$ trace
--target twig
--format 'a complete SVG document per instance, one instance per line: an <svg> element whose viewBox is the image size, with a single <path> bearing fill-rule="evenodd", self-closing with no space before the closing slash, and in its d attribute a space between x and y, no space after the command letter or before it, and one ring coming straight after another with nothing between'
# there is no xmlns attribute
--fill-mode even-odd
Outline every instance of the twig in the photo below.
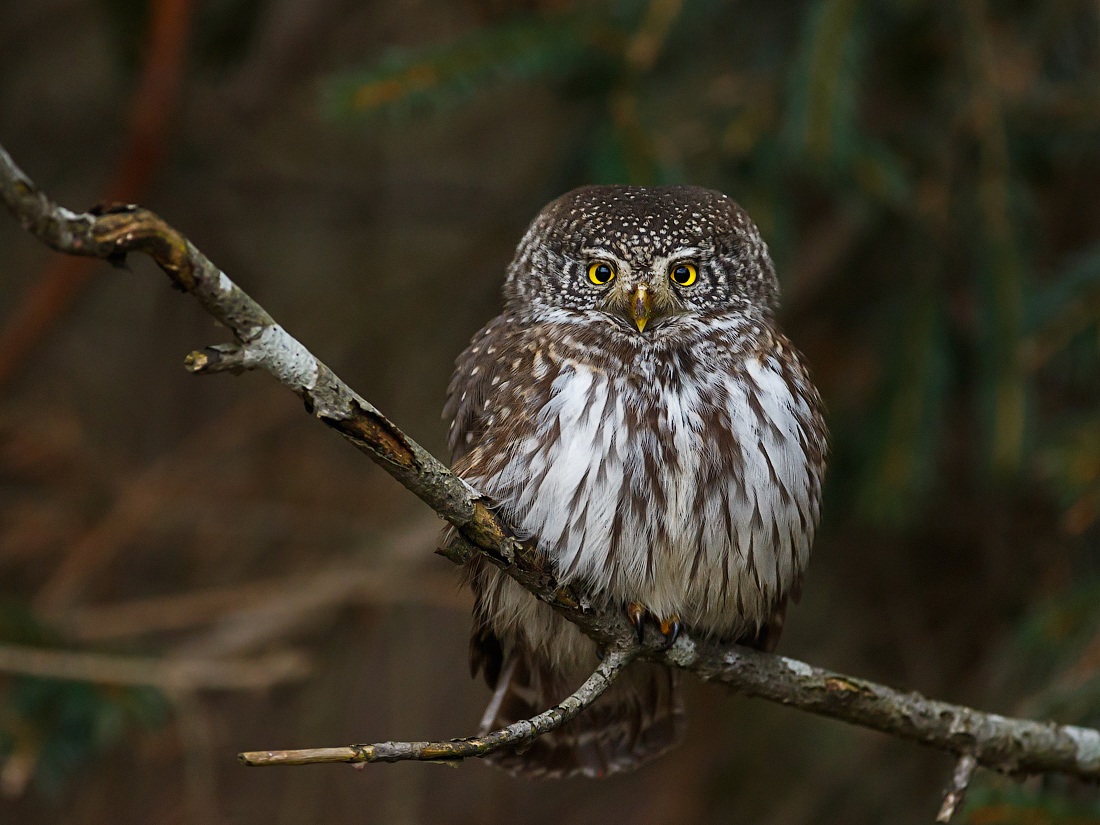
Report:
<svg viewBox="0 0 1100 825"><path fill-rule="evenodd" d="M557 705L530 719L519 721L481 737L475 737L439 742L392 742L331 748L253 752L241 753L238 758L245 764L252 766L281 765L297 765L328 762L367 763L373 762L422 761L451 763L472 757L482 757L505 747L523 745L571 720L598 698L622 671L638 654L639 649L635 647L610 651L590 677L572 694Z"/></svg>
<svg viewBox="0 0 1100 825"><path fill-rule="evenodd" d="M250 350L231 344L207 346L203 351L194 351L185 358L184 367L193 374L206 374L218 372L229 372L236 374L259 367L259 363L255 358L255 354Z"/></svg>
<svg viewBox="0 0 1100 825"><path fill-rule="evenodd" d="M222 660L190 658L164 659L57 650L15 645L0 645L0 672L38 677L82 681L112 685L151 686L172 691L188 691L198 689L263 689L279 683L305 678L310 669L304 655L294 651L273 653L252 659Z"/></svg>
<svg viewBox="0 0 1100 825"><path fill-rule="evenodd" d="M459 530L454 541L439 552L459 564L479 551L607 650L629 650L633 629L620 610L594 608L569 587L561 587L532 544L520 542L479 493L424 450L339 379L184 238L157 216L136 206L102 215L75 214L58 206L37 190L0 146L0 197L26 229L57 250L120 261L128 252L141 251L151 255L177 286L191 293L254 357L256 363L298 394L317 418L347 438ZM648 635L637 656L677 666L741 692L916 741L959 756L969 754L984 767L1012 774L1057 772L1100 780L1100 730L1014 719L928 699L782 657L727 645L694 640L686 634L667 652L655 634ZM366 753L347 748L313 752L323 761L367 761ZM381 746L371 759L391 758L394 753ZM427 751L439 759L448 758L443 751Z"/></svg>
<svg viewBox="0 0 1100 825"><path fill-rule="evenodd" d="M935 821L943 823L949 822L957 809L964 800L967 789L978 764L976 759L971 754L965 754L958 760L949 786L942 804Z"/></svg>

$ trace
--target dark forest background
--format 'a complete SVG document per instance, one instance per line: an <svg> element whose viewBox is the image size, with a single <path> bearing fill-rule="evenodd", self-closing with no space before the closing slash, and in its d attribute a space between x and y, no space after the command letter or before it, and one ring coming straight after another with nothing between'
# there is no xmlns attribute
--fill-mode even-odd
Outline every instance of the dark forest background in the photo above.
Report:
<svg viewBox="0 0 1100 825"><path fill-rule="evenodd" d="M735 196L757 221L777 261L784 292L782 324L807 357L828 404L833 443L824 519L801 605L791 612L780 652L824 666L1002 713L1100 725L1100 6L1093 0L607 0L33 0L0 2L0 140L47 193L75 210L103 200L139 201L163 215L361 393L436 454L446 456L441 408L454 357L498 308L503 271L527 222L547 200L589 182L700 183ZM244 658L296 649L310 656L309 676L260 690L185 690L0 676L0 823L524 823L924 823L933 818L952 760L917 746L692 683L687 744L641 773L598 782L529 785L474 762L457 769L416 764L247 769L234 760L238 750L457 736L475 731L488 691L467 676L468 601L450 564L432 555L439 520L391 479L302 412L299 402L265 376L191 378L180 366L185 353L226 337L145 259L127 270L60 258L0 215L0 643L159 660ZM1100 822L1100 791L1055 777L1019 784L980 771L959 821L1032 824Z"/></svg>

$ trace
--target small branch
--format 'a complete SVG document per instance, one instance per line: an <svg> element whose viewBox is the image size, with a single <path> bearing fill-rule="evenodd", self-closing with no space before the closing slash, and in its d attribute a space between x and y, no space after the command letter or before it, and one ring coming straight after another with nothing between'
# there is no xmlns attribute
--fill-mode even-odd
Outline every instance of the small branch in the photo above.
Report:
<svg viewBox="0 0 1100 825"><path fill-rule="evenodd" d="M194 351L185 358L185 369L194 374L200 375L221 372L229 372L236 374L260 367L260 354L249 349L232 344L207 346L203 351Z"/></svg>
<svg viewBox="0 0 1100 825"><path fill-rule="evenodd" d="M208 312L234 333L238 346L254 354L255 362L299 395L314 416L343 435L459 530L453 541L439 552L457 564L480 552L607 650L633 650L633 629L620 610L595 608L573 589L561 586L531 543L516 541L517 532L500 520L485 498L423 449L336 376L173 228L148 211L133 206L101 215L77 215L52 203L16 166L0 146L0 197L26 229L57 250L119 261L129 252L149 253L178 287L192 294ZM1057 772L1093 780L1100 779L1100 730L1010 718L932 700L772 654L693 639L686 634L667 652L657 634L650 633L635 654L640 658L679 667L738 691L927 745L958 756L970 755L978 765L1010 774ZM312 761L371 761L397 759L449 760L482 753L484 739L450 743L359 746L310 752ZM526 737L538 735L533 725L554 722L544 714L503 735ZM267 763L291 764L297 752L269 752Z"/></svg>
<svg viewBox="0 0 1100 825"><path fill-rule="evenodd" d="M186 691L198 689L263 689L279 683L303 679L311 671L305 657L294 651L274 653L252 659L224 660L191 658L163 659L56 650L14 645L0 645L0 672L30 676L117 685L151 686L170 691Z"/></svg>
<svg viewBox="0 0 1100 825"><path fill-rule="evenodd" d="M970 754L961 756L956 765L951 782L946 792L944 800L935 821L942 823L946 823L950 821L958 807L962 804L969 784L978 765L977 760Z"/></svg>
<svg viewBox="0 0 1100 825"><path fill-rule="evenodd" d="M611 650L594 672L578 690L557 705L528 720L522 720L481 737L475 737L439 742L392 742L331 748L249 752L239 754L238 759L249 766L296 765L329 762L362 763L378 762L419 761L451 763L474 757L482 757L506 747L525 744L573 719L599 697L622 671L638 654L638 648Z"/></svg>

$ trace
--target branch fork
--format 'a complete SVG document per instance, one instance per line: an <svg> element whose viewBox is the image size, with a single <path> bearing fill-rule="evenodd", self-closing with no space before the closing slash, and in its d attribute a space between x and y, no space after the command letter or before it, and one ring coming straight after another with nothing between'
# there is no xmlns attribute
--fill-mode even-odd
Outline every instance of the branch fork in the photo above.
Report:
<svg viewBox="0 0 1100 825"><path fill-rule="evenodd" d="M193 351L185 358L184 365L186 370L196 375L203 375L221 372L229 372L236 375L260 367L262 362L261 354L255 350L235 344L219 344L209 346L200 351Z"/></svg>
<svg viewBox="0 0 1100 825"><path fill-rule="evenodd" d="M593 703L610 685L626 665L637 657L639 650L635 647L609 651L593 674L571 695L555 706L529 719L519 721L481 737L472 737L440 742L388 742L369 745L352 745L340 748L249 752L239 754L240 761L251 766L308 764L320 762L345 762L360 765L373 762L422 761L454 765L467 758L484 756L506 747L522 748L539 736L557 728L574 718Z"/></svg>
<svg viewBox="0 0 1100 825"><path fill-rule="evenodd" d="M939 823L949 822L958 808L962 805L970 782L978 766L976 758L970 754L964 754L958 761L952 776L951 782L946 790L944 799L935 821Z"/></svg>

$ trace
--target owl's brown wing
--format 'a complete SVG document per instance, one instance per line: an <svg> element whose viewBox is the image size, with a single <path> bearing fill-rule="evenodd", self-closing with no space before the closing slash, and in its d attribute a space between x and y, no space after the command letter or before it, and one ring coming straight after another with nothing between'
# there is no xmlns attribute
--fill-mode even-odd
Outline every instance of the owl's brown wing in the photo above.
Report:
<svg viewBox="0 0 1100 825"><path fill-rule="evenodd" d="M453 469L463 478L475 478L487 472L498 437L497 429L492 426L502 405L514 402L507 375L515 362L523 360L517 349L515 329L501 315L475 335L470 344L456 360L456 369L448 390L448 396L443 415L450 423L448 439ZM481 556L476 556L465 566L464 581L471 586L475 598L474 621L471 637L469 662L472 676L483 670L488 686L496 688L504 660L504 652L500 641L493 632L483 607L483 592L486 586L487 566ZM512 430L524 426L524 417L521 412L508 422ZM451 540L453 528L447 531L442 540L444 544ZM505 389L498 389L504 383Z"/></svg>
<svg viewBox="0 0 1100 825"><path fill-rule="evenodd" d="M459 472L470 469L463 460L481 441L485 433L485 422L492 417L491 402L496 400L490 390L494 387L493 380L499 385L505 363L500 356L505 350L511 349L513 336L508 324L503 317L498 317L475 335L470 344L456 360L456 369L448 389L448 395L442 416L450 423L448 442L452 463Z"/></svg>

